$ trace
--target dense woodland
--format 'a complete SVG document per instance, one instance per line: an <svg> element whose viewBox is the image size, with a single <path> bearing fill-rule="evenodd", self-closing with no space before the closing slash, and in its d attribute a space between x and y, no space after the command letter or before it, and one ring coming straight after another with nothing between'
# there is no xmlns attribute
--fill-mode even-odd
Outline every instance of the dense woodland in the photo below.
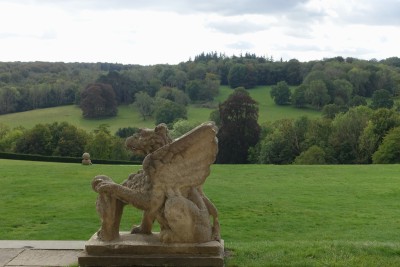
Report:
<svg viewBox="0 0 400 267"><path fill-rule="evenodd" d="M249 89L258 85L278 85L280 81L297 88L289 95L283 95L278 90L273 96L277 104L292 104L299 108L308 107L320 109L329 104L335 104L341 107L352 105L356 105L366 97L371 97L376 90L386 90L390 96L395 97L400 94L400 58L394 57L380 61L338 57L326 59L320 61L300 62L294 59L287 61L278 61L250 54L230 57L215 53L204 53L191 60L175 65L159 65L147 66L104 63L82 63L14 62L0 63L0 114L24 111L40 108L51 107L69 104L80 104L81 94L89 84L102 83L111 85L115 93L117 104L132 104L135 100L135 93L144 92L153 98L161 89L168 90L175 89L185 94L188 98L179 101L204 102L211 100L218 92L218 85L229 85L233 88L242 86Z"/></svg>
<svg viewBox="0 0 400 267"><path fill-rule="evenodd" d="M338 164L400 162L400 155L384 160L375 155L390 137L395 138L400 123L397 99L400 94L400 58L394 57L379 61L337 57L319 61L301 62L294 59L287 61L279 61L250 54L229 57L215 53L202 53L191 60L175 65L160 65L148 66L101 63L80 63L14 62L0 63L0 114L4 114L54 106L74 104L81 106L83 118L116 116L118 105L131 105L137 109L144 119L154 116L156 123L167 122L172 130L183 131L192 127L183 121L187 115L185 106L192 102L216 109L209 117L221 126L220 137L221 144L234 142L224 138L224 129L236 133L237 147L243 151L225 153L230 159L219 158L220 163L262 163L285 164L295 163L304 164ZM85 149L93 151L97 158L125 159L130 157L124 150L113 151L112 147L122 142L127 133L131 134L136 129L120 129L120 133L110 133L106 126L100 126L94 133L86 133L76 127L61 122L53 125L39 125L32 129L10 129L5 125L0 125L0 151L6 152L69 156L79 156ZM298 108L308 108L321 110L324 117L319 120L300 118L296 120L284 120L261 126L243 121L257 121L257 103L244 92L258 85L272 85L271 96L277 105L292 105ZM218 107L213 107L211 102L218 93L219 85L229 85L240 100L229 99ZM230 105L236 111L234 116L226 109ZM70 151L72 143L76 144L76 151ZM101 142L109 139L109 145ZM249 129L256 130L248 135ZM38 141L39 137L47 140Z"/></svg>

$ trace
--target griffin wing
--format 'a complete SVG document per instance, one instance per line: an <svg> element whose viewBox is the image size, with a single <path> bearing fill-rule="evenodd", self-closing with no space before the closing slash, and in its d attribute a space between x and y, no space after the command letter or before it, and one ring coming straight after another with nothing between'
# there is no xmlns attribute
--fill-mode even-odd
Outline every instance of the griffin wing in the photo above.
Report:
<svg viewBox="0 0 400 267"><path fill-rule="evenodd" d="M216 136L217 128L213 122L208 122L200 125L195 128L181 137L166 145L146 156L143 162L143 168L154 186L165 186L165 189L170 188L181 188L187 186L197 186L203 184L210 172L210 165L215 161L218 150L218 142Z"/></svg>

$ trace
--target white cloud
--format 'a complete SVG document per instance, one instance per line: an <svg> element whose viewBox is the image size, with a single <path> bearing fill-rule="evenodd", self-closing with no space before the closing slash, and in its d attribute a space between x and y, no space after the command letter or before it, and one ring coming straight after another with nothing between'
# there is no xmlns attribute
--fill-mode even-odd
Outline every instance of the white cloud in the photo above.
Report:
<svg viewBox="0 0 400 267"><path fill-rule="evenodd" d="M222 33L235 34L239 35L242 34L257 32L265 30L268 28L268 24L263 24L260 22L255 22L245 19L233 17L234 18L228 18L230 19L224 18L219 20L211 21L205 25L207 26L205 27L218 31Z"/></svg>
<svg viewBox="0 0 400 267"><path fill-rule="evenodd" d="M234 1L222 0L188 1L178 0L163 1L157 0L118 0L114 1L98 0L73 0L69 1L55 0L2 0L0 6L0 61L42 61L117 62L131 64L149 64L166 63L175 64L189 59L202 52L216 51L230 55L248 52L287 60L293 58L304 61L333 56L350 56L368 59L373 58L379 59L394 56L400 56L398 51L400 19L400 0L338 0L334 1L314 0L291 0L287 1L243 0Z"/></svg>

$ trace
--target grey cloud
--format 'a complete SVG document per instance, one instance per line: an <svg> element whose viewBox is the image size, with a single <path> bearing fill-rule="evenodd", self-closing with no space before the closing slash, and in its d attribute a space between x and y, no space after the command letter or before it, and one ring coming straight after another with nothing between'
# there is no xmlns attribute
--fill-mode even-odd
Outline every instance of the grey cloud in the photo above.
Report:
<svg viewBox="0 0 400 267"><path fill-rule="evenodd" d="M7 32L1 32L0 35L0 39L16 38L21 37L19 34Z"/></svg>
<svg viewBox="0 0 400 267"><path fill-rule="evenodd" d="M345 57L349 56L350 57L354 57L367 58L365 55L371 54L375 52L374 50L363 47L351 47L340 49L335 48L337 47L328 47L326 50L335 52L336 54L341 55Z"/></svg>
<svg viewBox="0 0 400 267"><path fill-rule="evenodd" d="M57 37L57 35L56 31L52 30L48 31L43 32L43 34L39 37L42 39L50 40L52 39L56 39Z"/></svg>
<svg viewBox="0 0 400 267"><path fill-rule="evenodd" d="M370 54L374 52L373 50L367 48L355 47L344 47L328 46L320 47L316 45L310 44L298 45L294 44L290 44L290 45L278 47L279 50L288 52L290 55L290 52L299 53L305 53L310 52L319 53L323 53L327 55L327 57L341 56L344 57L368 58Z"/></svg>
<svg viewBox="0 0 400 267"><path fill-rule="evenodd" d="M255 23L245 20L233 21L229 21L225 20L223 21L216 21L210 22L205 26L207 27L215 30L220 32L232 34L238 34L252 33L265 30L269 27L268 26Z"/></svg>
<svg viewBox="0 0 400 267"><path fill-rule="evenodd" d="M63 0L4 0L14 3L20 3L27 4L32 3L36 5L51 5L68 9L74 11L82 9L90 10L103 9L120 9L149 10L168 11L183 14L206 13L213 13L226 16L242 15L247 14L255 14L266 15L271 14L283 16L284 20L298 22L306 22L320 20L328 16L325 10L322 9L318 11L307 9L307 3L311 0L237 0L233 1L229 0L135 0L71 0L67 1ZM400 25L400 0L362 0L364 1L344 2L345 6L350 8L342 8L342 10L335 10L339 17L336 18L337 23L345 22L374 25Z"/></svg>
<svg viewBox="0 0 400 267"><path fill-rule="evenodd" d="M57 35L54 31L46 31L39 35L35 34L26 34L12 33L6 32L0 33L0 39L6 39L11 38L9 39L18 38L25 39L23 38L33 39L38 39L47 40L56 39Z"/></svg>
<svg viewBox="0 0 400 267"><path fill-rule="evenodd" d="M247 0L235 1L224 0L220 1L193 1L193 5L195 9L201 12L213 12L225 15L257 14L265 14L282 13L287 12L296 8L298 6L308 1L306 0L288 0L284 1L280 0Z"/></svg>
<svg viewBox="0 0 400 267"><path fill-rule="evenodd" d="M294 44L286 44L284 45L276 45L274 48L278 50L287 51L301 51L305 52L310 51L321 51L321 48L316 45L310 44L300 44L302 45Z"/></svg>
<svg viewBox="0 0 400 267"><path fill-rule="evenodd" d="M251 43L243 41L238 42L232 43L227 45L227 47L231 49L244 50L249 50L253 48L254 47Z"/></svg>
<svg viewBox="0 0 400 267"><path fill-rule="evenodd" d="M400 0L365 0L357 2L354 4L348 3L347 8L343 8L343 10L334 10L338 16L335 20L336 23L364 24L365 25L400 25Z"/></svg>
<svg viewBox="0 0 400 267"><path fill-rule="evenodd" d="M83 1L79 0L72 0L68 1L60 0L35 0L35 4L50 4L58 6L61 5L71 8L96 9L147 9L169 11L181 13L210 12L225 15L260 14L267 14L287 12L294 9L298 6L307 2L309 0L237 0L235 1L227 0L171 0L167 1L163 0L116 0L112 1L106 0L87 0ZM19 0L19 2L30 2L26 0Z"/></svg>
<svg viewBox="0 0 400 267"><path fill-rule="evenodd" d="M291 25L286 25L286 26L283 30L284 33L288 36L294 37L295 38L308 39L312 39L313 37L312 33L312 29L309 24L303 23L298 23L298 24L290 26Z"/></svg>

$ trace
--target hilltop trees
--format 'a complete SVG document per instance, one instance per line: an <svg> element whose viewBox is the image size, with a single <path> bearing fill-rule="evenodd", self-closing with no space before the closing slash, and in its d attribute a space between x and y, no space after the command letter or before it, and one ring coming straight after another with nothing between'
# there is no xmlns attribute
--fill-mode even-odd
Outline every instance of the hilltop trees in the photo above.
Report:
<svg viewBox="0 0 400 267"><path fill-rule="evenodd" d="M14 87L9 86L5 86L0 88L0 114L4 114L11 113L16 111L18 106L18 102L20 98L20 94L18 90Z"/></svg>
<svg viewBox="0 0 400 267"><path fill-rule="evenodd" d="M105 84L110 85L114 92L115 96L114 97L118 104L128 104L132 103L136 89L135 83L125 75L124 75L117 71L111 71L106 75L102 75L97 79L96 83L101 84Z"/></svg>
<svg viewBox="0 0 400 267"><path fill-rule="evenodd" d="M199 79L187 81L186 88L185 90L191 100L195 102L202 101L211 101L218 94L219 88L219 79L217 75L213 74L207 74L204 80L199 80Z"/></svg>
<svg viewBox="0 0 400 267"><path fill-rule="evenodd" d="M248 150L258 142L260 131L260 127L257 122L258 118L258 103L252 99L247 91L242 87L238 87L228 98L228 99L219 106L219 111L221 122L221 126L217 136L219 139L219 150L217 162L222 163L248 163Z"/></svg>
<svg viewBox="0 0 400 267"><path fill-rule="evenodd" d="M372 99L371 108L375 109L382 108L392 108L394 104L394 102L391 98L391 96L390 92L384 89L380 89L380 90L375 91L372 96Z"/></svg>
<svg viewBox="0 0 400 267"><path fill-rule="evenodd" d="M376 93L377 100L373 102L372 108L389 107L391 102L382 103L382 89L387 90L390 98L400 95L400 72L398 66L399 58L393 58L380 61L372 60L368 61L341 57L329 58L318 61L300 62L296 59L275 61L270 57L261 57L248 53L230 57L214 52L206 54L202 53L191 60L174 65L162 64L151 66L129 65L106 63L50 63L42 62L20 63L0 63L0 114L23 111L32 109L50 107L75 103L79 105L81 100L81 93L88 84L109 84L113 89L117 105L129 105L135 102L135 93L145 92L152 98L161 90L179 90L193 103L208 103L218 94L219 85L229 85L232 89L240 86L250 89L259 85L275 85L279 82L286 82L290 87L291 97L290 104L300 108L314 108L320 110L327 104L336 104L342 112L351 107L365 104L363 97L370 98ZM275 91L273 97L277 104L285 103L288 96L275 95Z"/></svg>
<svg viewBox="0 0 400 267"><path fill-rule="evenodd" d="M247 89L255 87L257 83L257 78L256 71L253 65L249 64L246 65L241 63L236 63L231 67L229 72L228 75L228 81L231 88L243 87Z"/></svg>
<svg viewBox="0 0 400 267"><path fill-rule="evenodd" d="M25 111L40 108L44 108L65 105L74 104L77 99L76 96L79 95L79 89L94 81L100 73L99 64L70 63L30 62L0 62L0 114Z"/></svg>

